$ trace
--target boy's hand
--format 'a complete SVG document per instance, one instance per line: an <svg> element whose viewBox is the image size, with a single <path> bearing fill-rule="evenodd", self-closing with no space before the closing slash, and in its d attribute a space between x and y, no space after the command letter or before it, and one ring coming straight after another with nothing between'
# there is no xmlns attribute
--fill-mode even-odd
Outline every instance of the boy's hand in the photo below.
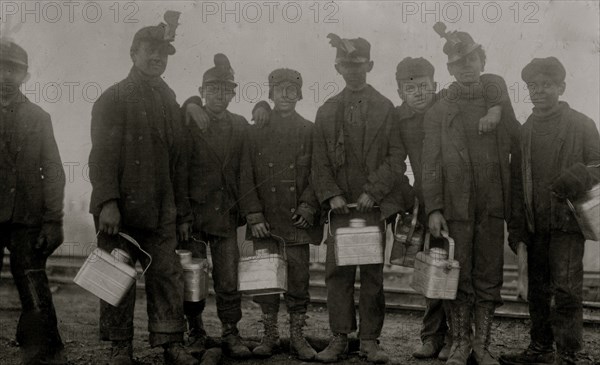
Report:
<svg viewBox="0 0 600 365"><path fill-rule="evenodd" d="M329 202L330 208L334 213L339 214L348 214L349 212L349 208L348 210L347 204L343 196L342 197L341 195L330 198Z"/></svg>
<svg viewBox="0 0 600 365"><path fill-rule="evenodd" d="M270 111L262 107L256 107L252 114L252 119L255 123L255 125L259 128L261 128L270 121Z"/></svg>
<svg viewBox="0 0 600 365"><path fill-rule="evenodd" d="M372 209L375 204L375 200L368 194L363 192L359 197L357 201L357 208L358 212L364 213L368 212Z"/></svg>
<svg viewBox="0 0 600 365"><path fill-rule="evenodd" d="M485 116L480 119L479 124L479 134L487 133L492 132L496 129L497 125L500 123L501 115L501 106L495 106L490 108Z"/></svg>
<svg viewBox="0 0 600 365"><path fill-rule="evenodd" d="M269 223L266 222L262 223L258 223L251 225L251 231L253 236L257 238L266 238L270 237L270 228Z"/></svg>
<svg viewBox="0 0 600 365"><path fill-rule="evenodd" d="M300 215L296 214L295 213L292 217L293 225L297 228L301 229L305 229L309 227L310 225L306 219Z"/></svg>
<svg viewBox="0 0 600 365"><path fill-rule="evenodd" d="M185 242L189 240L190 239L190 235L191 227L190 223L181 223L183 224L178 225L177 232L178 240L181 242Z"/></svg>
<svg viewBox="0 0 600 365"><path fill-rule="evenodd" d="M442 213L438 210L433 212L429 216L429 224L428 224L430 232L435 238L441 238L441 230L449 232L448 226L446 221Z"/></svg>
<svg viewBox="0 0 600 365"><path fill-rule="evenodd" d="M118 234L121 217L119 209L116 200L112 200L105 203L102 208L101 212L99 216L99 231L110 235L114 235Z"/></svg>
<svg viewBox="0 0 600 365"><path fill-rule="evenodd" d="M208 115L201 106L191 103L187 104L185 112L185 122L186 126L190 126L192 120L200 130L201 132L205 132L208 128L209 123L210 119Z"/></svg>

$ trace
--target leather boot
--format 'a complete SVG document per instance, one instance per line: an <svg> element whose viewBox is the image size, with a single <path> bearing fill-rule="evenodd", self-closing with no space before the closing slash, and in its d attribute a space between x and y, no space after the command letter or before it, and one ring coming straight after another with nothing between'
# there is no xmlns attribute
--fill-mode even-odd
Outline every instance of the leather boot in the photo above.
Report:
<svg viewBox="0 0 600 365"><path fill-rule="evenodd" d="M479 365L499 365L499 362L492 357L489 351L489 345L491 341L491 329L495 308L492 306L481 306L477 305L475 308L474 319L475 317L475 334L473 338L472 345L475 359Z"/></svg>
<svg viewBox="0 0 600 365"><path fill-rule="evenodd" d="M537 364L538 365L550 365L555 363L555 352L552 346L545 346L532 342L526 350L516 353L501 355L499 359L500 364L505 365Z"/></svg>
<svg viewBox="0 0 600 365"><path fill-rule="evenodd" d="M303 333L303 329L306 324L306 315L303 313L290 313L290 352L296 355L301 361L309 361L314 359L317 353L306 340Z"/></svg>
<svg viewBox="0 0 600 365"><path fill-rule="evenodd" d="M452 303L451 316L453 336L453 342L446 365L466 365L471 353L470 333L471 329L471 305Z"/></svg>
<svg viewBox="0 0 600 365"><path fill-rule="evenodd" d="M206 350L205 344L207 335L204 329L201 314L196 316L189 316L187 317L189 329L188 337L188 341L186 346L191 355L197 358L202 356Z"/></svg>
<svg viewBox="0 0 600 365"><path fill-rule="evenodd" d="M219 348L212 348L207 350L204 354L201 359L200 365L217 365L220 363L222 356L222 350Z"/></svg>
<svg viewBox="0 0 600 365"><path fill-rule="evenodd" d="M124 341L112 341L110 359L108 363L110 365L133 365L133 348L132 343L129 339Z"/></svg>
<svg viewBox="0 0 600 365"><path fill-rule="evenodd" d="M243 359L250 358L252 354L248 347L244 345L242 341L236 324L234 323L224 323L223 326L222 338L223 340L224 349L232 358L239 359Z"/></svg>
<svg viewBox="0 0 600 365"><path fill-rule="evenodd" d="M594 364L593 360L587 356L579 353L567 352L559 352L556 357L554 365L590 365Z"/></svg>
<svg viewBox="0 0 600 365"><path fill-rule="evenodd" d="M360 340L360 354L362 357L366 357L367 361L377 364L385 364L389 362L389 356L385 352L379 345L377 340Z"/></svg>
<svg viewBox="0 0 600 365"><path fill-rule="evenodd" d="M418 349L414 351L412 355L414 358L421 359L436 358L444 345L440 341L432 338L428 338L419 347Z"/></svg>
<svg viewBox="0 0 600 365"><path fill-rule="evenodd" d="M54 307L46 273L44 269L37 269L35 270L27 270L24 275L17 275L14 279L19 291L22 309L22 311L17 328L17 332L16 337L21 346L24 364L36 364L44 360L53 354L63 353L64 346L58 330L56 313Z"/></svg>
<svg viewBox="0 0 600 365"><path fill-rule="evenodd" d="M444 344L438 355L438 359L442 361L447 361L449 356L450 350L452 346L453 341L452 340L452 324L450 318L448 318L448 330L445 336L444 340Z"/></svg>
<svg viewBox="0 0 600 365"><path fill-rule="evenodd" d="M278 317L277 313L266 313L262 315L262 321L264 329L263 335L260 344L256 347L252 351L255 356L265 358L270 357L273 355L275 348L279 348L279 334L277 325Z"/></svg>
<svg viewBox="0 0 600 365"><path fill-rule="evenodd" d="M200 363L197 359L187 352L185 348L181 342L173 342L168 344L163 345L164 353L165 364L172 365L199 365Z"/></svg>
<svg viewBox="0 0 600 365"><path fill-rule="evenodd" d="M335 333L334 334L326 348L315 356L315 360L326 363L336 362L343 358L347 355L348 351L348 341L347 334Z"/></svg>

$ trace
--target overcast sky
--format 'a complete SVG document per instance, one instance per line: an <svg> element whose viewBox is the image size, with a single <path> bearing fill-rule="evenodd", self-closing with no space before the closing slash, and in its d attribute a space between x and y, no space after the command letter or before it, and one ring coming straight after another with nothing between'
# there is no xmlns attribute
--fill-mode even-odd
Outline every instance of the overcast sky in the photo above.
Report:
<svg viewBox="0 0 600 365"><path fill-rule="evenodd" d="M600 86L599 65L599 6L597 1L506 2L338 1L334 3L310 1L284 2L254 1L241 2L159 1L81 1L67 2L1 1L3 35L12 30L11 36L29 52L31 78L25 87L27 96L51 114L63 161L81 164L74 168L75 180L67 186L67 196L89 198L90 185L80 177L90 149L89 127L91 107L99 92L125 77L131 66L129 49L134 33L143 26L159 24L166 9L182 11L175 46L178 52L171 57L164 78L176 93L179 102L196 93L204 71L213 65L213 54L222 52L229 56L238 82L239 100L233 102L230 109L249 118L253 102L267 97L266 77L271 70L281 67L294 68L302 73L304 81L304 100L298 104L299 113L313 121L317 109L327 97L343 88L343 81L333 68L335 49L328 44L327 34L333 32L345 38L363 37L372 44L371 56L375 64L368 81L396 104L400 103L394 76L396 64L404 57L425 57L436 66L436 79L442 85L450 82L442 49L444 42L431 28L436 21L444 21L449 29L469 32L486 50L488 61L484 71L502 75L509 86L518 118L523 123L532 108L519 72L534 57L556 56L567 68L567 89L563 99L598 123Z"/></svg>

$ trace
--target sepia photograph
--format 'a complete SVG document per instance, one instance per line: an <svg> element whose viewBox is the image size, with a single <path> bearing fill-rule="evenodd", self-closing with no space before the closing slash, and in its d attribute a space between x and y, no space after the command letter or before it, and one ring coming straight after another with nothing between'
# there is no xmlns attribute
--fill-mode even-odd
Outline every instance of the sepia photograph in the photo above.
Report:
<svg viewBox="0 0 600 365"><path fill-rule="evenodd" d="M129 365L306 364L310 363L424 365L600 365L600 2L596 0L498 0L494 1L390 0L55 0L0 0L0 365Z"/></svg>

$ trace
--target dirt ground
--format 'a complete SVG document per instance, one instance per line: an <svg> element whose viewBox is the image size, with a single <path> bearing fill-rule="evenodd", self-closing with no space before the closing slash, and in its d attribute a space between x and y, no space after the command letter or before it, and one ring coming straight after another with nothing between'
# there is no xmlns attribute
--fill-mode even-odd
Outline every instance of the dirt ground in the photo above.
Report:
<svg viewBox="0 0 600 365"><path fill-rule="evenodd" d="M90 294L73 285L53 285L54 299L60 323L60 330L66 345L67 354L71 364L107 364L110 343L98 341L98 325L99 307L98 300ZM390 354L395 364L443 364L436 360L425 361L412 359L411 353L419 343L420 318L421 313L417 312L387 314L381 340L383 348ZM20 364L19 348L13 339L20 310L18 295L15 288L4 280L0 286L0 365ZM496 324L493 330L494 336L491 347L492 353L497 354L523 348L528 344L528 321L502 320ZM136 304L135 323L134 356L140 364L162 364L162 349L150 349L148 342L146 307L143 292L138 291L138 300ZM243 303L243 318L240 324L240 331L244 337L255 338L260 337L260 310L251 300L245 299ZM325 341L329 335L326 307L311 307L309 314L307 335ZM584 335L586 352L597 361L600 361L600 325L586 325ZM223 358L223 364L303 364L283 352L270 359L237 361L227 358ZM219 337L220 329L212 296L205 311L204 318L209 336ZM280 313L280 333L284 336L288 337L287 316L283 307ZM367 364L354 353L342 363L351 364Z"/></svg>

